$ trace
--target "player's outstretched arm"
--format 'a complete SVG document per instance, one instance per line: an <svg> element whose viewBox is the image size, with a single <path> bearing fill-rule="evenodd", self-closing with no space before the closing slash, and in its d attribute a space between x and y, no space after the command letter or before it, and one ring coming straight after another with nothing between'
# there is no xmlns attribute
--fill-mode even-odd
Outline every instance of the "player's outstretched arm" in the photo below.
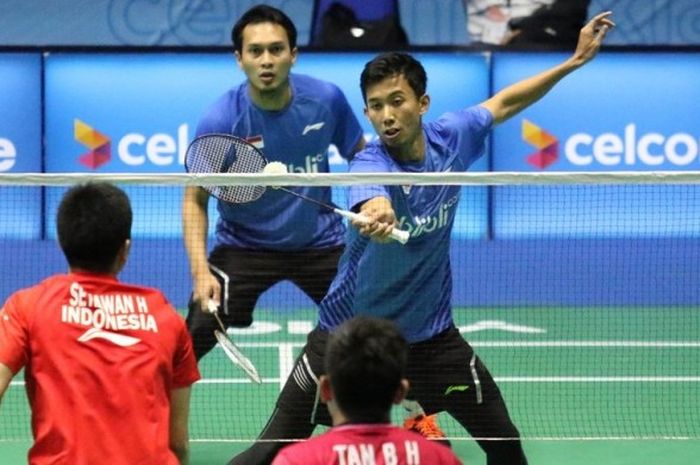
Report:
<svg viewBox="0 0 700 465"><path fill-rule="evenodd" d="M182 214L183 234L185 246L188 255L193 283L193 300L200 303L201 311L207 311L206 306L211 298L219 303L220 297L220 285L214 276L210 273L207 258L208 215L207 208L209 195L203 188L196 186L187 186L185 192L183 200Z"/></svg>
<svg viewBox="0 0 700 465"><path fill-rule="evenodd" d="M581 30L576 50L570 58L558 65L543 72L509 86L481 104L493 114L495 124L500 123L508 119L543 97L557 83L567 75L585 64L596 56L607 33L614 25L611 19L612 12L605 12L596 16L587 24Z"/></svg>

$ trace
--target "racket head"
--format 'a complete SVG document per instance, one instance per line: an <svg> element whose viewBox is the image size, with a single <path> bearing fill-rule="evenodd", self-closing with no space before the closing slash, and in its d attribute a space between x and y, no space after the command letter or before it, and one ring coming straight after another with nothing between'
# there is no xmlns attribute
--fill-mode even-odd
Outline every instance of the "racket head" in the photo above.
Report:
<svg viewBox="0 0 700 465"><path fill-rule="evenodd" d="M256 147L244 140L228 134L205 134L194 139L188 147L185 157L185 165L187 172L199 174L226 173L234 174L239 173L257 173L262 171L267 163L265 157ZM267 189L263 186L202 186L205 190L218 199L228 202L238 204L251 202L260 198Z"/></svg>
<svg viewBox="0 0 700 465"><path fill-rule="evenodd" d="M217 329L214 333L217 340L227 357L235 364L239 366L243 370L250 380L258 384L262 384L262 380L256 368L247 356L244 355L228 336L228 335Z"/></svg>

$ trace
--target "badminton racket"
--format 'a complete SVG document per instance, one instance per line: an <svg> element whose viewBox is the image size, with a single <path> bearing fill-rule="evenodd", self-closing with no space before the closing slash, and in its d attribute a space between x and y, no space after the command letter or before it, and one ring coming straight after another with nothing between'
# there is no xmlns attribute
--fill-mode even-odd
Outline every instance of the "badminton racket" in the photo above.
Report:
<svg viewBox="0 0 700 465"><path fill-rule="evenodd" d="M195 139L188 147L185 158L185 165L188 172L204 174L215 173L252 173L267 172L273 174L286 173L286 166L279 162L268 162L264 156L256 147L244 140L227 134L206 134ZM239 204L251 202L260 198L266 191L265 186L203 186L207 191L216 198L231 203ZM341 209L309 197L284 187L274 187L274 188L321 207L351 220L362 223L366 223L370 221L366 216L350 211ZM389 237L402 244L407 243L409 236L409 232L394 228Z"/></svg>
<svg viewBox="0 0 700 465"><path fill-rule="evenodd" d="M237 346L228 335L225 327L218 314L218 306L213 300L209 300L208 307L209 312L214 316L220 328L214 330L214 334L217 340L227 357L235 364L243 370L250 380L258 384L262 384L262 380L255 366L252 362Z"/></svg>

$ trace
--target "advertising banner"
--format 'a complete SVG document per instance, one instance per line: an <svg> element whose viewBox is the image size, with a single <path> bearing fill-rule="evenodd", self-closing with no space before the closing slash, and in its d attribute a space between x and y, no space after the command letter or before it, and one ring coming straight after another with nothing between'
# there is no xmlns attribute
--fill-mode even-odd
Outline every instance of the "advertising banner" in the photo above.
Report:
<svg viewBox="0 0 700 465"><path fill-rule="evenodd" d="M0 106L2 113L0 120L0 173L40 172L42 167L41 128L41 55L37 53L2 53L0 57ZM7 187L0 190L0 202L3 206L0 224L0 238L37 239L41 234L41 201L42 189L37 187Z"/></svg>

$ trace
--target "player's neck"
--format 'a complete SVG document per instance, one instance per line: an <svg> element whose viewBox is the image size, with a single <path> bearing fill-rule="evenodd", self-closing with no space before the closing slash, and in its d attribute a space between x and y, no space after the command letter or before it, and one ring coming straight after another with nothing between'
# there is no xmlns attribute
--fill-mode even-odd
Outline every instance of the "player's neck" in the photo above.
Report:
<svg viewBox="0 0 700 465"><path fill-rule="evenodd" d="M286 107L292 99L292 89L288 82L285 84L280 86L276 89L270 90L261 90L249 85L248 90L251 101L259 108L268 111L279 111Z"/></svg>
<svg viewBox="0 0 700 465"><path fill-rule="evenodd" d="M425 158L425 140L423 131L420 131L416 138L409 142L408 143L393 147L387 147L387 150L393 159L403 164L413 164L422 163Z"/></svg>

